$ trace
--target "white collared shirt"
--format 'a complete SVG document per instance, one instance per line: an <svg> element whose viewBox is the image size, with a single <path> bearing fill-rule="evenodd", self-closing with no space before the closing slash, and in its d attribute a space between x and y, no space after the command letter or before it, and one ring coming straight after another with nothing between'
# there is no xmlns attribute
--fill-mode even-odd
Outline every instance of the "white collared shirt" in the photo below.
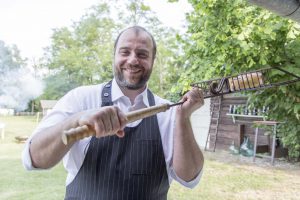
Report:
<svg viewBox="0 0 300 200"><path fill-rule="evenodd" d="M102 102L101 95L105 83L101 84L88 86L82 86L72 90L59 100L53 109L41 122L28 140L22 153L22 159L24 167L28 170L41 170L33 167L29 151L29 147L31 139L34 134L54 125L75 113L89 109L93 109L101 107ZM158 112L157 116L161 137L169 180L169 184L174 179L186 187L193 188L199 183L202 173L199 173L195 179L189 182L184 181L177 176L172 166L174 129L175 119L175 110L172 106L168 111L159 113ZM68 173L66 181L66 185L70 184L77 174L83 163L89 144L91 137L87 137L75 143L64 157L63 162L64 166ZM147 92L147 90L145 90L136 97L133 106L131 103L129 98L124 95L114 79L112 82L112 101L114 105L119 107L124 113L146 107L149 107ZM154 95L156 105L170 102ZM141 121L139 120L126 125L129 127L137 126Z"/></svg>

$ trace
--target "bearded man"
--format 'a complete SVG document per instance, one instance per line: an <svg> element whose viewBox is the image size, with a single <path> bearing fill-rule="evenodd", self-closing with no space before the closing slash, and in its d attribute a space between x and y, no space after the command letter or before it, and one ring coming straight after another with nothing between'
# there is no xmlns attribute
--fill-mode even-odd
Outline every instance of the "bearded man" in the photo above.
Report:
<svg viewBox="0 0 300 200"><path fill-rule="evenodd" d="M124 113L143 108L170 102L155 95L148 89L147 84L152 71L156 53L156 44L152 35L145 28L138 26L134 26L126 29L120 33L115 42L113 67L114 71L114 77L111 81L97 85L79 87L72 90L60 99L52 111L42 121L27 142L23 152L23 163L26 169L30 170L51 168L62 159L68 174L66 182L66 200L76 199L94 200L98 199L105 200L147 200L165 200L172 180L174 179L183 185L191 188L197 185L200 179L203 166L203 155L195 140L190 121L190 115L204 104L202 91L193 88L182 97L183 104L177 108L173 107L167 111L127 124L127 119ZM95 131L96 135L65 145L61 142L62 131L82 125L86 125Z"/></svg>

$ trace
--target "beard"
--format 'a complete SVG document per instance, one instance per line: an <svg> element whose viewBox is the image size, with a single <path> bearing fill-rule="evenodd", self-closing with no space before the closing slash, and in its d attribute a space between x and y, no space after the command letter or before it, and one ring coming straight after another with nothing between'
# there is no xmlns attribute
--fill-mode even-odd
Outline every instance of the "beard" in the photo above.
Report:
<svg viewBox="0 0 300 200"><path fill-rule="evenodd" d="M115 66L114 67L114 76L116 81L120 87L122 87L126 88L130 90L137 90L143 88L147 83L150 77L152 70L148 70L143 74L139 77L139 81L136 83L130 83L124 76L124 75L120 69Z"/></svg>

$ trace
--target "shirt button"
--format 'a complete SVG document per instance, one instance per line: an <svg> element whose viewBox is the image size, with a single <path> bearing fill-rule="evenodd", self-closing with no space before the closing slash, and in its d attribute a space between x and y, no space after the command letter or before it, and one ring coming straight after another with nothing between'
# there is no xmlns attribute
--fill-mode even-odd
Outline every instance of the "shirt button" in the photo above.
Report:
<svg viewBox="0 0 300 200"><path fill-rule="evenodd" d="M103 97L108 97L110 95L107 93L102 94L105 96Z"/></svg>

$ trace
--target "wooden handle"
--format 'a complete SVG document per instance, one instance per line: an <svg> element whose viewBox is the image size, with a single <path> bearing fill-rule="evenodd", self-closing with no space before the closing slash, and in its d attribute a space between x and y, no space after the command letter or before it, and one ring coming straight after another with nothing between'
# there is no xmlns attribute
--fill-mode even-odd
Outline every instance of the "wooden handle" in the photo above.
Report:
<svg viewBox="0 0 300 200"><path fill-rule="evenodd" d="M72 142L82 139L86 137L92 136L96 135L93 129L86 125L82 125L84 126L81 126L64 131L62 135L62 140L65 145L66 145ZM156 114L160 112L164 112L170 108L170 104L161 104L163 105L159 105L141 109L134 111L126 113L127 121L128 119L127 124Z"/></svg>

